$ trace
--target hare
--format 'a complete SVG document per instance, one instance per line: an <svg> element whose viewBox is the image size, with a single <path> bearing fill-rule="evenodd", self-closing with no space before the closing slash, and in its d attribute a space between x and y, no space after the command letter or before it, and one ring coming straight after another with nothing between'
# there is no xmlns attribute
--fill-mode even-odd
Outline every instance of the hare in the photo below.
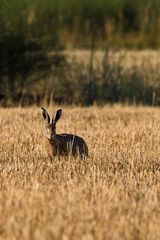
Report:
<svg viewBox="0 0 160 240"><path fill-rule="evenodd" d="M56 125L62 114L62 110L61 109L57 110L55 117L51 120L49 115L47 111L42 107L42 114L45 124L45 138L47 151L51 159L52 158L58 156L59 159L61 156L67 156L71 155L77 157L75 156L79 156L81 159L85 159L88 155L88 148L83 138L80 137L72 134L56 134Z"/></svg>

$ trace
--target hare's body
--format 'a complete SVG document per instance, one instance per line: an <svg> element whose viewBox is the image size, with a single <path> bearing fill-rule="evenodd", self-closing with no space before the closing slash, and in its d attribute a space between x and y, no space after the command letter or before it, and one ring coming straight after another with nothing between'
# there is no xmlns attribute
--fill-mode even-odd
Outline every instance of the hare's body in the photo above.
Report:
<svg viewBox="0 0 160 240"><path fill-rule="evenodd" d="M68 156L70 155L77 156L79 155L81 159L84 159L87 155L88 157L88 148L84 140L80 137L75 135L69 134L56 134L51 139L47 139L46 137L46 148L48 152L48 153L51 158L56 156L60 157L61 156Z"/></svg>
<svg viewBox="0 0 160 240"><path fill-rule="evenodd" d="M87 145L84 140L84 139L78 136L71 134L56 134L55 126L61 115L62 111L63 110L58 110L56 116L54 120L53 119L51 124L50 122L50 118L47 112L43 107L43 115L45 122L47 122L46 126L45 143L46 148L48 153L51 159L52 158L58 156L58 157L63 156L67 156L71 155L74 156L78 156L82 159L85 159L88 155L88 149Z"/></svg>

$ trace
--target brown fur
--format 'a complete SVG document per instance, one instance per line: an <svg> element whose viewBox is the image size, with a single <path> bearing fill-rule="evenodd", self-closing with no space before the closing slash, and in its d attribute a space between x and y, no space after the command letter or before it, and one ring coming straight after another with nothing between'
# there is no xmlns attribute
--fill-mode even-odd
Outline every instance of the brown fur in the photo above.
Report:
<svg viewBox="0 0 160 240"><path fill-rule="evenodd" d="M56 124L60 117L61 117L62 111L61 109L57 110L55 118L50 121L50 117L46 110L43 107L42 109L42 115L44 119L46 127L46 132L45 137L46 135L45 144L46 148L50 158L57 156L60 158L62 156L66 156L68 157L69 155L76 156L74 157L78 156L82 159L85 159L88 155L88 148L86 143L85 143L84 139L78 136L71 134L56 134Z"/></svg>

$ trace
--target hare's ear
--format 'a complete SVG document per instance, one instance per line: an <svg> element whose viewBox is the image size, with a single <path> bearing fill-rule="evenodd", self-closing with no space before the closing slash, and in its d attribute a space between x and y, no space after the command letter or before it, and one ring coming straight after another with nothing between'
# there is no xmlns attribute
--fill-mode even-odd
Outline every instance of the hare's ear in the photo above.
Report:
<svg viewBox="0 0 160 240"><path fill-rule="evenodd" d="M62 113L62 109L58 109L60 110L57 110L55 118L54 117L53 121L56 125L57 122L60 118Z"/></svg>
<svg viewBox="0 0 160 240"><path fill-rule="evenodd" d="M42 107L42 114L44 121L48 123L49 125L50 123L50 117L47 111Z"/></svg>

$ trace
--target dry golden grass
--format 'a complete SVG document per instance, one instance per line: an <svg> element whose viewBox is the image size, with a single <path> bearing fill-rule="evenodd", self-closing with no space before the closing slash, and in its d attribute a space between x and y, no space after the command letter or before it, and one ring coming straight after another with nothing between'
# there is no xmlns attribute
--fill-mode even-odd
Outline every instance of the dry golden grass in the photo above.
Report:
<svg viewBox="0 0 160 240"><path fill-rule="evenodd" d="M111 63L117 63L121 65L125 68L132 68L135 66L141 67L142 65L147 68L149 68L153 70L158 67L160 66L160 51L156 50L140 50L142 51L136 50L122 50L120 51L109 51L109 59ZM83 64L89 64L90 60L90 51L86 50L69 50L64 52L65 53L68 60L72 62L76 60L78 63ZM95 50L94 55L94 63L95 67L97 67L102 64L101 63L104 57L105 52L100 50Z"/></svg>
<svg viewBox="0 0 160 240"><path fill-rule="evenodd" d="M114 106L116 107L64 108L63 116L57 127L57 132L71 132L83 136L88 144L91 156L85 161L76 160L72 158L68 160L55 161L50 163L43 148L42 143L43 122L38 108L20 109L0 109L0 226L0 239L15 240L42 239L83 239L87 240L96 239L141 239L156 240L160 239L160 112L159 108L128 107ZM56 107L48 109L52 112Z"/></svg>

